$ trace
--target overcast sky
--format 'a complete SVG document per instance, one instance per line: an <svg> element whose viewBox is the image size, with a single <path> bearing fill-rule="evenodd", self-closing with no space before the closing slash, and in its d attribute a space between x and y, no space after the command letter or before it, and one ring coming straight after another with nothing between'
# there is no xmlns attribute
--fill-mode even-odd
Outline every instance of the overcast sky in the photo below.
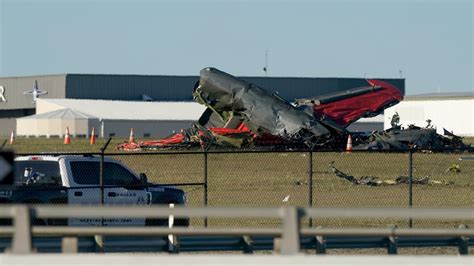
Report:
<svg viewBox="0 0 474 266"><path fill-rule="evenodd" d="M213 66L235 75L264 76L265 52L268 48L268 76L325 77L363 77L406 78L407 94L435 92L473 91L473 0L407 1L289 1L99 1L42 1L0 0L1 17L0 40L0 76L14 76L73 73L198 75L201 68Z"/></svg>

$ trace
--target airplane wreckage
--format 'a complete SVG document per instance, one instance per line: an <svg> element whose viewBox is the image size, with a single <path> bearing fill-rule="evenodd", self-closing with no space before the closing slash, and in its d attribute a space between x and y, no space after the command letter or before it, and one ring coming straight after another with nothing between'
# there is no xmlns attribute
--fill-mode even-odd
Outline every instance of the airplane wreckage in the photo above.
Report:
<svg viewBox="0 0 474 266"><path fill-rule="evenodd" d="M193 99L207 108L196 123L190 128L181 131L161 140L132 143L125 143L118 145L117 149L130 151L147 150L185 149L222 149L229 148L275 150L323 150L344 150L349 135L353 136L353 150L403 150L411 148L422 149L467 149L471 146L463 144L462 139L448 132L447 136L438 135L434 128L421 128L412 125L403 130L398 124L397 117L392 118L392 128L382 132L362 133L351 133L346 129L349 125L361 118L375 116L383 112L383 110L400 102L403 98L402 92L391 84L379 80L369 79L366 86L306 99L299 99L291 103L276 94L214 68L203 68L200 73L200 79L196 84L193 91Z"/></svg>

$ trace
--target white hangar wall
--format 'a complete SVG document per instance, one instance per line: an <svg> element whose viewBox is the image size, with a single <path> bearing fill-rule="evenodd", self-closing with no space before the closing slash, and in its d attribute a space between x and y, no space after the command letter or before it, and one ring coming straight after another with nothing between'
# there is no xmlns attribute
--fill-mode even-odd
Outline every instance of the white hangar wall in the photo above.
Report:
<svg viewBox="0 0 474 266"><path fill-rule="evenodd" d="M89 128L96 126L98 122L97 118L71 109L66 108L35 115L23 117L17 119L16 127L17 135L31 137L57 137L62 136L66 133L66 128L69 128L70 134L76 137L85 136L89 135Z"/></svg>
<svg viewBox="0 0 474 266"><path fill-rule="evenodd" d="M36 115L24 117L17 119L17 134L21 136L48 137L65 135L66 127L70 128L70 134L74 137L89 137L93 126L95 129L95 134L100 137L128 137L132 127L136 138L163 138L182 129L189 128L200 116L204 112L205 107L194 102L138 102L126 101L92 100L52 99L38 99L36 107Z"/></svg>
<svg viewBox="0 0 474 266"><path fill-rule="evenodd" d="M185 129L190 127L194 121L165 121L149 120L151 121L143 120L140 121L136 120L103 120L99 122L99 126L96 130L97 134L101 137L128 137L130 133L130 129L133 128L134 130L134 134L136 138L145 138L149 137L158 138L162 138L172 134L173 131L177 132L181 129Z"/></svg>
<svg viewBox="0 0 474 266"><path fill-rule="evenodd" d="M113 120L99 120L94 118L80 119L58 118L41 119L32 117L17 118L17 129L16 131L18 136L33 137L64 137L67 126L72 137L89 137L94 126L97 137L120 137L124 138L129 136L131 127L134 129L134 134L136 138L145 138L149 137L158 138L162 138L170 135L174 131L178 132L181 129L189 128L194 121L155 121Z"/></svg>
<svg viewBox="0 0 474 266"><path fill-rule="evenodd" d="M474 136L474 98L465 97L467 98L451 99L415 100L409 100L400 102L399 104L385 110L384 130L390 128L390 119L397 111L400 117L400 123L405 127L411 124L422 127L426 126L427 124L426 120L430 119L433 126L437 128L437 133L443 134L443 128L457 135L464 136Z"/></svg>

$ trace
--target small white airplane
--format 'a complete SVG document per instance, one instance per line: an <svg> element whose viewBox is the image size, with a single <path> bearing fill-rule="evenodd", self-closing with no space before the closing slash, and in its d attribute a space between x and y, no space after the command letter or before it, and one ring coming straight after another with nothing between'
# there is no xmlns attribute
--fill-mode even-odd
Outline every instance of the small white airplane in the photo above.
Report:
<svg viewBox="0 0 474 266"><path fill-rule="evenodd" d="M30 91L24 92L25 96L27 94L31 94L33 97L33 103L35 103L37 99L40 95L43 95L48 93L47 91L43 91L39 90L37 80L35 80L34 86L32 90Z"/></svg>

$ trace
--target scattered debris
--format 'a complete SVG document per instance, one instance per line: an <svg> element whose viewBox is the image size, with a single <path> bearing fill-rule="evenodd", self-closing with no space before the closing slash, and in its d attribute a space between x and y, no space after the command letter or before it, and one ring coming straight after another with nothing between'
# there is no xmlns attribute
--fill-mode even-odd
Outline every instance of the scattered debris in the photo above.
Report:
<svg viewBox="0 0 474 266"><path fill-rule="evenodd" d="M398 125L382 132L374 132L368 135L366 134L362 134L356 135L356 141L357 145L352 149L357 150L406 150L410 149L434 151L453 150L470 150L470 145L462 143L462 138L453 134L444 135L437 134L435 128L423 128L413 125L409 125L408 128L403 129Z"/></svg>
<svg viewBox="0 0 474 266"><path fill-rule="evenodd" d="M425 176L427 177L419 178L413 177L412 180L412 184L429 185L451 185L455 183L451 181L445 181L433 180L428 177L430 176ZM409 184L409 177L407 176L400 176L395 179L396 184Z"/></svg>
<svg viewBox="0 0 474 266"><path fill-rule="evenodd" d="M461 172L460 165L455 163L451 165L446 171L446 173L456 173L456 174Z"/></svg>
<svg viewBox="0 0 474 266"><path fill-rule="evenodd" d="M308 185L308 181L304 180L304 181L297 180L299 181L296 181L295 180L294 185L299 186L304 185Z"/></svg>
<svg viewBox="0 0 474 266"><path fill-rule="evenodd" d="M399 176L394 180L378 180L378 177L368 176L362 176L359 178L347 174L341 171L334 166L334 161L329 164L331 170L337 177L345 179L356 185L360 185L375 186L386 185L409 184L410 180L409 176ZM450 185L455 183L453 182L446 182L442 181L432 180L427 176L422 178L418 178L412 177L412 184L429 185Z"/></svg>

